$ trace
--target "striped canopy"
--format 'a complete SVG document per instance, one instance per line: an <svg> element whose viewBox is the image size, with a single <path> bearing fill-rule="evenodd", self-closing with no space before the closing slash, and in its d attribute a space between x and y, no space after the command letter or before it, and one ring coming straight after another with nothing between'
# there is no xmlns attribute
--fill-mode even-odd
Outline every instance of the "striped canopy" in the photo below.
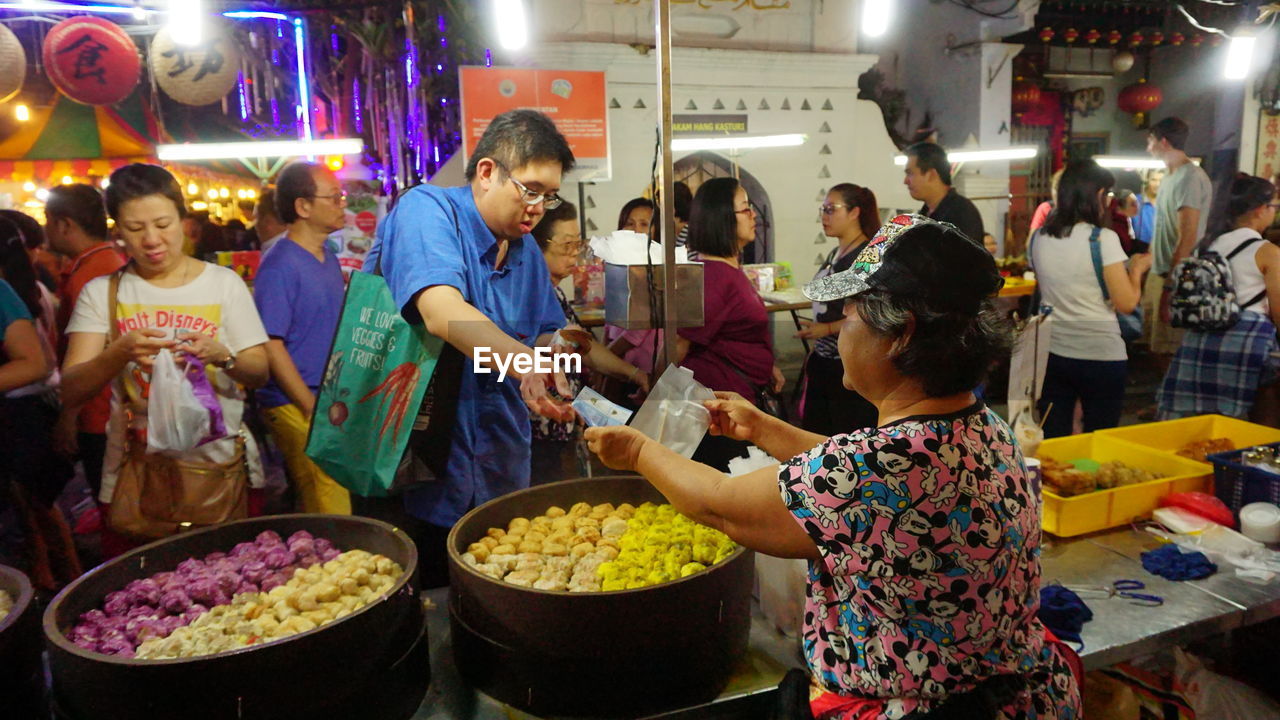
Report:
<svg viewBox="0 0 1280 720"><path fill-rule="evenodd" d="M63 175L82 177L89 175L106 176L114 169L130 162L154 161L155 147L161 132L141 93L136 93L118 105L95 107L79 104L59 94L51 107L31 108L31 119L10 136L0 141L0 178L15 181L40 180Z"/></svg>

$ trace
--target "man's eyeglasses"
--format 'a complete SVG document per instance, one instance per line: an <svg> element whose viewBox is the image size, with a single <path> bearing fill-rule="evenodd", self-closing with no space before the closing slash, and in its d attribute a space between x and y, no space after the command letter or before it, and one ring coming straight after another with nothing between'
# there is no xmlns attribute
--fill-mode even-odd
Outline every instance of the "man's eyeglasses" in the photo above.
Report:
<svg viewBox="0 0 1280 720"><path fill-rule="evenodd" d="M820 206L820 213L824 215L831 215L835 213L837 209L843 208L848 209L848 205L837 203L832 204L828 203Z"/></svg>
<svg viewBox="0 0 1280 720"><path fill-rule="evenodd" d="M326 199L331 200L336 203L340 203L346 201L348 195L345 191L330 195L316 195L310 196L314 199Z"/></svg>
<svg viewBox="0 0 1280 720"><path fill-rule="evenodd" d="M546 210L552 210L558 207L563 203L563 199L553 193L542 193L533 191L512 175L510 170L502 163L494 159L495 164L503 170L511 181L521 193L521 199L527 206L534 206L542 203Z"/></svg>

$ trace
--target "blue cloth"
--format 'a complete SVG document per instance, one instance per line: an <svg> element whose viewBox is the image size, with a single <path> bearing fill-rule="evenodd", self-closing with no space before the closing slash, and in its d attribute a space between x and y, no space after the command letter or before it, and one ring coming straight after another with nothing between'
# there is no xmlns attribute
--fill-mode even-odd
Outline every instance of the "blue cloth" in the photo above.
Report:
<svg viewBox="0 0 1280 720"><path fill-rule="evenodd" d="M1040 607L1036 615L1050 631L1061 640L1083 644L1081 633L1084 624L1093 619L1093 612L1074 591L1059 585L1048 585L1040 589Z"/></svg>
<svg viewBox="0 0 1280 720"><path fill-rule="evenodd" d="M326 246L324 263L286 236L273 245L263 256L254 285L254 301L269 337L282 340L301 377L313 393L318 390L343 307L345 283L338 257ZM292 403L273 377L256 395L263 408L274 408Z"/></svg>
<svg viewBox="0 0 1280 720"><path fill-rule="evenodd" d="M1149 245L1154 235L1156 212L1155 204L1144 197L1146 196L1139 195L1139 212L1132 220L1135 236L1138 241Z"/></svg>
<svg viewBox="0 0 1280 720"><path fill-rule="evenodd" d="M1141 563L1147 571L1173 581L1200 579L1214 574L1218 567L1201 552L1183 552L1177 545L1168 544L1154 550L1141 553Z"/></svg>
<svg viewBox="0 0 1280 720"><path fill-rule="evenodd" d="M394 209L379 226L378 239L363 266L371 272L379 266L403 315L411 323L422 321L413 301L422 290L437 285L450 285L508 335L532 347L538 336L561 328L566 323L541 252L530 235L511 242L502 269L494 270L499 245L477 209L470 186L442 188L422 184L404 194ZM527 407L521 397L518 381L510 376L500 383L497 373L475 374L467 362L461 376L457 416L444 477L404 494L407 512L436 526L450 526L472 507L529 486L531 429Z"/></svg>
<svg viewBox="0 0 1280 720"><path fill-rule="evenodd" d="M1214 413L1246 419L1255 401L1257 390L1269 377L1272 366L1270 354L1280 348L1276 338L1276 328L1268 317L1254 311L1242 311L1239 322L1231 329L1221 332L1187 331L1157 393L1158 419L1162 420Z"/></svg>
<svg viewBox="0 0 1280 720"><path fill-rule="evenodd" d="M2 342L4 335L11 324L19 319L32 320L32 316L25 304L10 285L0 278L0 342Z"/></svg>

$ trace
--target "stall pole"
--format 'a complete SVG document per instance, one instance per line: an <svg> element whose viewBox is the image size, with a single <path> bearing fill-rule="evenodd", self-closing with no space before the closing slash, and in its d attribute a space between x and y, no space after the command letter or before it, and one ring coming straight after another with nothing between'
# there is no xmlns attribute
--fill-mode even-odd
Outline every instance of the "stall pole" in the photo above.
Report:
<svg viewBox="0 0 1280 720"><path fill-rule="evenodd" d="M676 337L677 315L675 281L675 257L676 239L673 194L673 167L671 150L672 134L671 81L671 37L670 0L654 0L656 29L655 40L657 53L658 113L661 134L660 197L662 227L661 232L663 252L663 287L662 292L664 313L663 324L665 343L665 360L660 368L655 368L655 378L667 365L677 363Z"/></svg>

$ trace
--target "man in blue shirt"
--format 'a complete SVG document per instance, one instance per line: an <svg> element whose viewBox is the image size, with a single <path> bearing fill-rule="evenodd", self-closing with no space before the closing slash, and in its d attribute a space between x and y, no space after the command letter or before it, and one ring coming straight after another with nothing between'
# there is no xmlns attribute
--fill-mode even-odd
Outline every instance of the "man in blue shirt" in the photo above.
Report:
<svg viewBox="0 0 1280 720"><path fill-rule="evenodd" d="M276 210L288 230L264 254L254 286L255 303L270 339L266 345L272 378L256 393L267 423L284 457L288 474L301 503L303 513L351 514L350 494L305 456L305 446L319 386L343 306L345 280L337 257L326 245L327 236L345 226L345 194L336 176L326 166L296 161L283 169L277 179Z"/></svg>
<svg viewBox="0 0 1280 720"><path fill-rule="evenodd" d="M379 228L378 239L363 267L381 272L408 322L419 323L468 357L497 356L503 363L520 356L531 360L532 346L545 345L565 321L541 253L529 233L548 207L558 206L561 178L576 162L566 141L549 118L533 110L514 110L496 117L479 141L466 169L467 186L448 188L421 185L406 192ZM512 362L504 382L496 372L476 373L468 360L461 372L456 416L445 470L435 481L419 485L404 494L405 511L427 524L417 533L424 587L447 584L444 542L449 527L472 507L529 485L531 435L528 408L565 420L572 411L549 400L547 388L554 378L547 372L515 373Z"/></svg>
<svg viewBox="0 0 1280 720"><path fill-rule="evenodd" d="M1146 252L1154 236L1156 212L1155 202L1164 173L1160 170L1152 170L1149 174L1142 193L1138 193L1139 209L1137 216L1132 219L1136 243L1134 252Z"/></svg>

